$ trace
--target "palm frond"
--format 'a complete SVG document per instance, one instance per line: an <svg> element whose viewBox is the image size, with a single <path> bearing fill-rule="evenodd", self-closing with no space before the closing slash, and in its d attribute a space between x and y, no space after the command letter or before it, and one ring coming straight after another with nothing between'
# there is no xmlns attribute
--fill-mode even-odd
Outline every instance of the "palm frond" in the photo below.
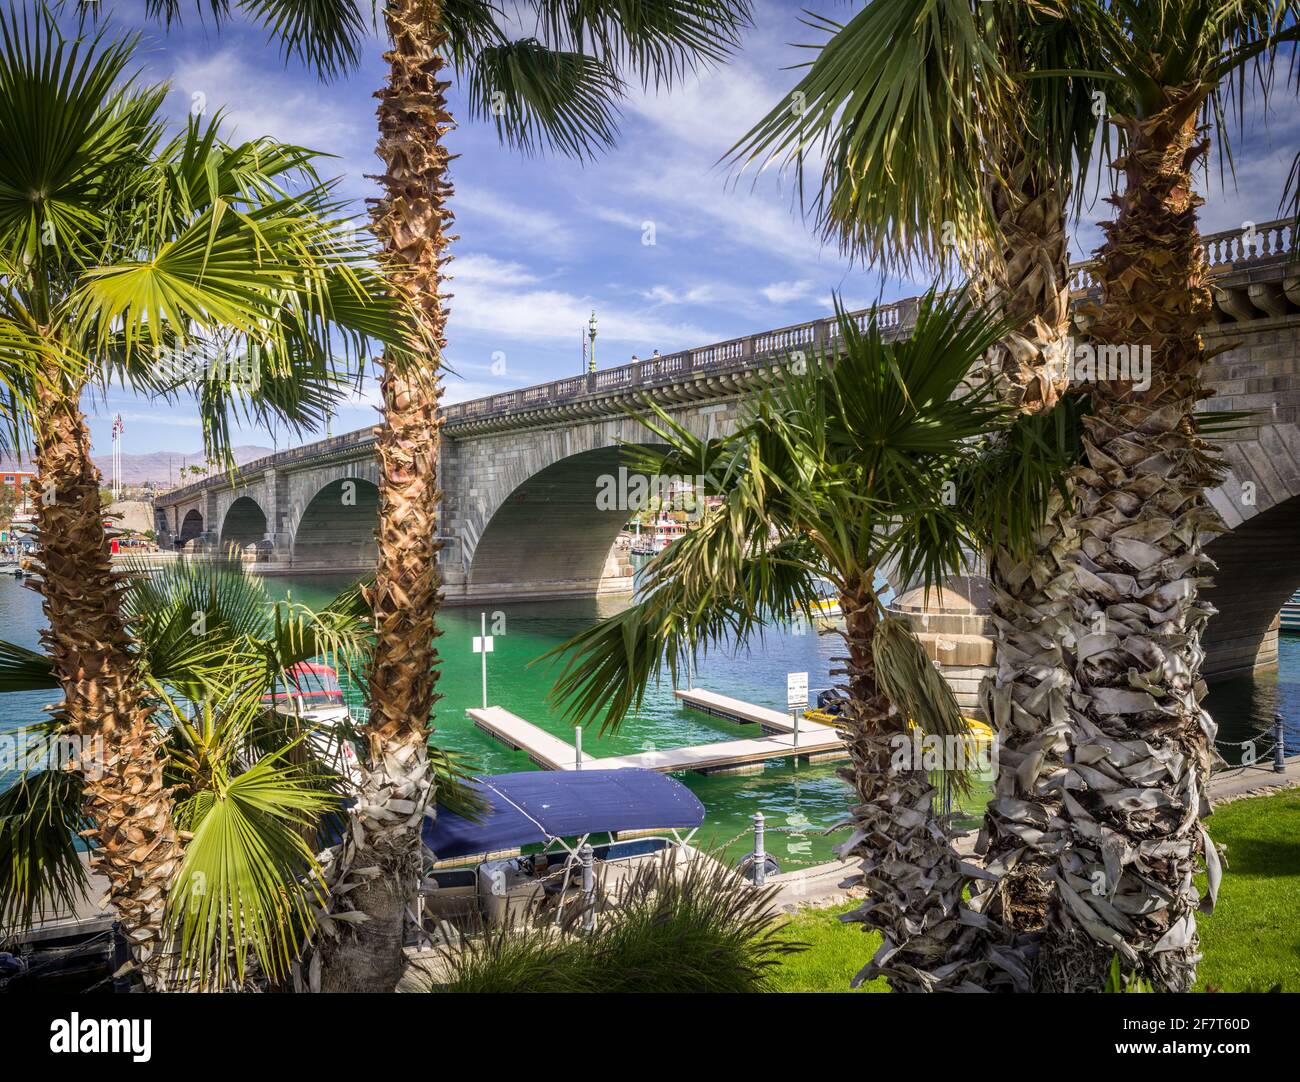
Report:
<svg viewBox="0 0 1300 1082"><path fill-rule="evenodd" d="M624 95L624 85L616 72L602 61L579 52L550 49L532 38L484 47L471 60L465 89L471 117L494 123L499 139L529 155L551 150L579 158L588 158L613 145L618 117L617 103Z"/></svg>
<svg viewBox="0 0 1300 1082"><path fill-rule="evenodd" d="M216 777L212 788L199 791L180 808L180 825L194 833L169 893L165 921L176 942L179 967L206 988L238 986L249 973L250 955L272 980L284 978L324 899L317 862L302 834L338 802L299 768L283 764L276 756L266 756L236 775Z"/></svg>
<svg viewBox="0 0 1300 1082"><path fill-rule="evenodd" d="M746 0L657 0L648 4L645 0L533 0L548 45L569 47L579 51L589 51L612 68L636 70L644 84L667 87L702 64L721 62L739 46L742 32L752 24L752 5Z"/></svg>
<svg viewBox="0 0 1300 1082"><path fill-rule="evenodd" d="M601 732L616 731L628 713L639 710L648 686L666 668L674 681L687 652L704 653L710 646L725 643L741 645L763 634L764 626L789 622L796 613L812 614L816 598L815 574L808 569L817 560L803 539L791 539L768 546L753 531L732 532L737 522L725 512L710 514L701 527L669 545L647 568L646 598L556 646L534 662L565 660L549 696L574 724L587 725L599 719Z"/></svg>
<svg viewBox="0 0 1300 1082"><path fill-rule="evenodd" d="M48 656L5 641L0 641L0 693L40 690L58 690L61 686L54 673L53 662Z"/></svg>
<svg viewBox="0 0 1300 1082"><path fill-rule="evenodd" d="M1016 558L1028 557L1055 494L1069 505L1070 495L1063 481L1082 452L1082 418L1090 407L1086 396L1065 396L1051 412L1020 415L994 439L973 446L954 471L953 496L982 550L1004 548Z"/></svg>
<svg viewBox="0 0 1300 1082"><path fill-rule="evenodd" d="M27 929L49 917L71 913L88 896L90 883L75 843L76 836L89 825L81 811L82 787L80 775L63 769L46 769L22 775L0 794L0 941L13 932Z"/></svg>
<svg viewBox="0 0 1300 1082"><path fill-rule="evenodd" d="M359 61L361 47L367 42L367 28L356 0L241 0L239 6L242 13L266 26L269 39L277 43L285 55L295 57L325 78L339 76L355 68Z"/></svg>
<svg viewBox="0 0 1300 1082"><path fill-rule="evenodd" d="M825 38L790 96L778 104L727 153L733 164L795 168L802 193L804 159L819 156L823 162L821 182L811 197L811 210L828 239L837 239L845 251L907 264L915 255L943 262L952 251L949 241L970 245L993 228L981 195L981 179L988 152L988 125L1006 115L1010 84L998 56L987 42L969 0L875 0L842 25L821 16L810 16L807 23Z"/></svg>

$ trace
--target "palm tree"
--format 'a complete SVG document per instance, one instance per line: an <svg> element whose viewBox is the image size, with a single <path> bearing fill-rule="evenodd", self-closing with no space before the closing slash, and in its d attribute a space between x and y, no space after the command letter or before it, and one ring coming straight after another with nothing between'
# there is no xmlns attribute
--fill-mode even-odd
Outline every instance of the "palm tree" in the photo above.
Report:
<svg viewBox="0 0 1300 1082"><path fill-rule="evenodd" d="M132 572L120 602L138 647L136 669L147 692L142 700L161 747L164 778L172 794L164 812L191 838L166 884L164 926L171 965L162 975L170 986L240 985L250 973L250 956L261 976L283 980L300 941L315 929L315 910L325 902L313 849L299 832L338 805L342 785L337 768L293 719L266 709L265 698L298 663L319 656L340 667L364 653L369 628L358 589L347 590L321 611L269 598L262 581L223 561L177 561L156 574ZM56 717L27 728L26 770L0 798L4 813L0 837L0 923L7 931L27 927L51 910L67 910L85 893L84 871L69 828L83 822L82 795L88 777L58 769L59 742L67 735L63 717ZM0 692L60 688L53 657L0 641Z"/></svg>
<svg viewBox="0 0 1300 1082"><path fill-rule="evenodd" d="M843 26L824 18L812 24L828 34L789 99L774 108L731 150L732 161L745 165L780 164L802 172L806 154L820 155L823 170L810 207L823 234L849 254L907 270L915 260L941 267L957 259L980 297L1003 310L1009 329L990 357L1003 399L1029 415L1051 411L1065 387L1070 335L1068 217L1083 187L1072 182L1091 160L1098 121L1087 75L1033 78L1039 71L1091 68L1091 42L1046 5L982 3L978 0L873 0ZM998 735L1001 767L982 840L989 880L974 885L979 910L1018 932L1040 931L1046 923L1052 869L1063 842L1059 780L1068 743L1063 632L1068 625L1071 537L1061 493L1037 529L1032 548L1019 555L997 532L985 539L985 564L992 588L996 665L981 698Z"/></svg>
<svg viewBox="0 0 1300 1082"><path fill-rule="evenodd" d="M969 370L1005 335L1005 324L958 297L923 300L913 336L886 344L873 318L864 331L846 314L838 320L839 353L817 356L805 369L788 365L752 405L752 413L729 437L701 441L657 411L658 421L646 421L649 442L667 444L667 450L643 449L639 468L655 474L698 477L704 493L723 502L647 566L644 599L551 652L555 657L573 651L552 693L580 724L600 717L609 729L639 705L646 685L666 662L674 676L681 651L733 639L742 644L769 623L811 614L819 575L835 582L845 623L843 731L851 753L855 829L841 853L861 858L867 898L853 917L884 936L882 948L857 979L886 975L895 990L965 990L1027 980L999 929L969 909L962 897L970 873L952 846L946 821L931 809L935 790L923 768L898 757L911 720L932 735L955 736L966 729L950 690L905 622L885 610L876 585L881 570L896 563L900 577L932 586L964 564L964 551L1023 498L1044 503L1069 448L1050 445L1045 418L1020 417L997 400L991 384L965 385ZM988 452L991 436L1011 429L1026 452L1038 437L1048 456L1023 455L1021 477Z"/></svg>
<svg viewBox="0 0 1300 1082"><path fill-rule="evenodd" d="M304 661L322 661L363 689L371 628L361 585L347 588L320 610L269 596L263 579L250 576L240 560L179 560L156 572L130 566L122 604L139 650L139 664L164 757L164 776L173 793L171 813L178 829L192 835L169 885L165 924L172 987L238 988L253 980L287 983L306 943L330 928L318 851L323 835L337 834L341 798L351 792L351 772L343 749L357 738L350 721L322 727L267 703L295 680L294 671ZM80 775L57 769L62 722L58 716L28 728L25 770L0 796L0 931L23 930L51 912L66 911L86 895L85 870L72 842L83 823ZM0 640L0 692L59 689L51 657ZM444 801L457 799L465 769L455 754L433 753Z"/></svg>
<svg viewBox="0 0 1300 1082"><path fill-rule="evenodd" d="M1233 115L1245 107L1244 83L1253 82L1267 98L1278 50L1300 40L1300 5L1289 0L1152 0L1144 3L1079 1L1070 15L1079 33L1096 43L1098 58L1088 76L1105 88L1112 106L1107 120L1124 134L1125 154L1113 164L1123 178L1095 265L1102 297L1088 330L1097 347L1150 359L1150 386L1121 377L1096 381L1083 459L1073 473L1080 533L1077 580L1071 595L1072 765L1063 778L1069 834L1057 871L1060 892L1041 969L1048 988L1102 988L1110 959L1118 951L1124 971L1176 992L1192 987L1199 957L1195 913L1214 904L1220 864L1203 825L1216 725L1202 707L1200 634L1212 610L1199 591L1213 565L1203 551L1204 532L1218 525L1204 490L1221 475L1194 411L1208 393L1199 380L1207 354L1199 332L1212 309L1204 250L1199 242L1194 171L1210 149L1209 131L1225 139ZM1209 867L1209 896L1202 905L1193 878L1203 859Z"/></svg>
<svg viewBox="0 0 1300 1082"><path fill-rule="evenodd" d="M401 972L403 925L419 872L419 830L430 796L425 757L438 672L435 618L439 602L437 519L438 373L447 315L443 290L453 195L444 136L456 125L446 99L448 64L459 79L473 119L491 119L501 140L531 154L547 150L587 158L614 142L618 102L626 90L621 71L666 87L702 62L720 61L734 48L749 19L749 0L672 0L651 4L621 0L528 0L518 6L519 23L533 15L532 34L515 41L506 34L512 22L491 0L389 0L381 6L388 43L389 80L377 96L382 193L371 213L394 282L413 298L430 352L413 366L386 354L381 385L384 407L376 448L381 462L377 578L371 594L376 634L372 668L368 768L346 847L334 868L338 903L368 915L324 962L327 989L392 991ZM327 77L354 66L365 43L367 5L354 0L333 4L242 0L233 7L269 27L285 49ZM181 0L158 0L150 6L168 20L180 14ZM201 3L219 23L231 13L226 0Z"/></svg>
<svg viewBox="0 0 1300 1082"><path fill-rule="evenodd" d="M231 146L220 140L217 120L166 139L160 111L166 87L141 85L130 72L134 41L66 41L48 13L22 18L14 13L0 21L0 144L9 149L0 162L0 340L28 339L35 378L26 386L34 411L40 585L48 627L42 637L63 694L65 733L99 750L100 761L82 764L85 804L95 839L94 866L109 880L112 903L148 977L156 970L166 891L181 855L138 654L110 558L100 512L100 482L79 402L85 389L114 379L165 398L195 392L210 452L225 454L232 411L259 420L275 412L296 426L314 425L337 390L336 363L362 356L370 335L400 343L410 334L410 321L366 262L367 252L337 214L306 150L262 140ZM242 387L226 373L177 372L173 355L199 356L219 343L261 369L257 388Z"/></svg>

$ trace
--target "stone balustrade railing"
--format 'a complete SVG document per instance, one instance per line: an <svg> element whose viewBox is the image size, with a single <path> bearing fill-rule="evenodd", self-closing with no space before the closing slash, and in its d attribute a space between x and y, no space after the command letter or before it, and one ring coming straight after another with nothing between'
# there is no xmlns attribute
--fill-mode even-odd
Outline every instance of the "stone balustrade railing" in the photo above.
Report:
<svg viewBox="0 0 1300 1082"><path fill-rule="evenodd" d="M238 467L238 476L256 476L268 469L282 467L301 461L314 459L367 446L374 442L373 428L364 428L338 436L288 449L250 461ZM233 476L228 471L213 474L183 486L178 486L158 494L172 500L183 499L201 492L215 480L229 482Z"/></svg>
<svg viewBox="0 0 1300 1082"><path fill-rule="evenodd" d="M1222 274L1245 265L1277 260L1296 248L1297 239L1293 219L1280 219L1264 223L1252 224L1246 227L1203 235L1201 239L1212 274ZM1086 292L1099 287L1091 261L1071 265L1071 287L1073 292Z"/></svg>
<svg viewBox="0 0 1300 1082"><path fill-rule="evenodd" d="M833 345L838 334L838 324L833 316L619 366L444 407L442 414L447 426L522 410L558 405L580 399L631 390L648 389L693 375L728 370L736 370L768 363L772 357ZM915 321L919 299L910 298L873 309L879 324L887 336L905 332ZM849 314L855 323L865 330L873 311L866 309Z"/></svg>
<svg viewBox="0 0 1300 1082"><path fill-rule="evenodd" d="M446 406L441 412L445 424L450 426L632 390L647 390L694 375L756 367L800 349L815 349L835 345L839 324L833 316L700 347ZM1202 236L1212 274L1221 274L1247 265L1278 260L1298 245L1293 220L1282 219ZM241 466L238 474L251 476L271 468L359 448L373 442L372 429L366 428L259 459ZM904 332L915 322L919 298L912 298L850 313L848 318L865 330L874 312L882 331L891 337ZM1083 262L1070 266L1072 292L1087 292L1098 287L1091 263ZM173 501L202 492L214 478L206 478L163 494ZM215 479L230 481L228 473Z"/></svg>

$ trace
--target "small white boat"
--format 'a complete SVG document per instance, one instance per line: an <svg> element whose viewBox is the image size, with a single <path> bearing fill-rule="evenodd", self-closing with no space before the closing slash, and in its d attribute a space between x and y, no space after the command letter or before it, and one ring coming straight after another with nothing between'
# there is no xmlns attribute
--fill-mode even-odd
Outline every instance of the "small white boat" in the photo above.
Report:
<svg viewBox="0 0 1300 1082"><path fill-rule="evenodd" d="M664 550L667 546L687 532L688 526L665 516L660 516L649 534L640 535L638 526L638 533L629 551L634 555L656 555Z"/></svg>
<svg viewBox="0 0 1300 1082"><path fill-rule="evenodd" d="M1300 631L1300 591L1296 591L1283 606L1280 613L1280 629L1290 631Z"/></svg>
<svg viewBox="0 0 1300 1082"><path fill-rule="evenodd" d="M326 665L312 662L303 662L289 668L285 682L263 697L263 703L272 707L277 715L296 719L308 731L307 740L330 768L354 784L359 782L357 750L353 742L353 720L351 712L345 701L336 670Z"/></svg>

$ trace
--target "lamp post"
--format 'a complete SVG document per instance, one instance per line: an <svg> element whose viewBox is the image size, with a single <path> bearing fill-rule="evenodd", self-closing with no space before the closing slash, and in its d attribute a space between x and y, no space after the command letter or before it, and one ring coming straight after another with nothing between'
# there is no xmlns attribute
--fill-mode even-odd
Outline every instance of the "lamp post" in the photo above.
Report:
<svg viewBox="0 0 1300 1082"><path fill-rule="evenodd" d="M596 363L595 342L597 335L597 318L593 308L588 326L588 334L590 341L588 368L589 372L594 374L596 371Z"/></svg>

